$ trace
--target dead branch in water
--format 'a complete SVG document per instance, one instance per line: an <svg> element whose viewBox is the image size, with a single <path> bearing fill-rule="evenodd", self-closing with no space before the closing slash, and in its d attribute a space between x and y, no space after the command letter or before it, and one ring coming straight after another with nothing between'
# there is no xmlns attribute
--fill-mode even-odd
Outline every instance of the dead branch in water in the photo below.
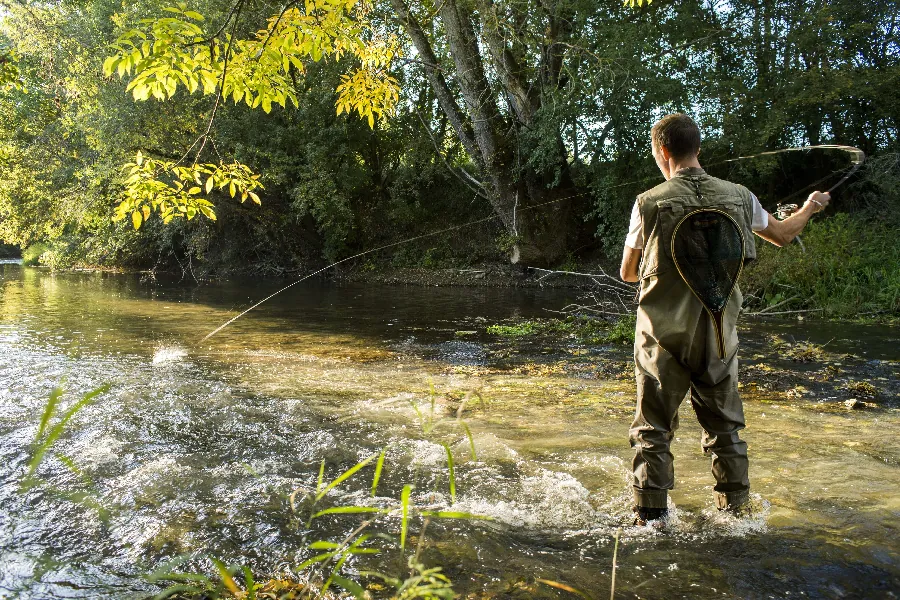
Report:
<svg viewBox="0 0 900 600"><path fill-rule="evenodd" d="M617 278L610 275L601 268L599 273L585 273L570 271L552 270L531 267L533 271L544 274L537 280L540 283L552 276L571 276L587 278L593 283L595 289L589 290L581 297L577 303L572 303L559 310L545 309L551 312L568 316L619 317L634 313L635 296L639 287L621 281Z"/></svg>

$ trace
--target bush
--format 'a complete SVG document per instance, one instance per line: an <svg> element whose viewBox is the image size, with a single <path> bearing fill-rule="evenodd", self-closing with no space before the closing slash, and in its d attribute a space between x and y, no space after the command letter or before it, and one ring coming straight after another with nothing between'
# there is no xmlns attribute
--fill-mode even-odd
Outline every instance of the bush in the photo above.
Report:
<svg viewBox="0 0 900 600"><path fill-rule="evenodd" d="M28 266L36 266L40 264L41 258L49 249L48 245L41 243L36 243L27 247L22 253L22 257L23 265Z"/></svg>
<svg viewBox="0 0 900 600"><path fill-rule="evenodd" d="M820 308L827 317L853 317L875 313L900 314L900 240L888 225L842 214L810 223L801 236L806 249L805 253L797 243L780 249L765 243L758 244L758 260L747 269L742 280L742 288L750 297L750 307L759 308L785 302L777 310Z"/></svg>

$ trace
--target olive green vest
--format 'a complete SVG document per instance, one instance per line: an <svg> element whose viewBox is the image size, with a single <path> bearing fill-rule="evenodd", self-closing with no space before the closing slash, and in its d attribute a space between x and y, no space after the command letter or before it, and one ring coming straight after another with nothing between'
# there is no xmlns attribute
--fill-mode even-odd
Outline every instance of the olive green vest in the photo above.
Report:
<svg viewBox="0 0 900 600"><path fill-rule="evenodd" d="M675 227L684 215L701 208L715 208L733 217L744 234L745 261L756 259L756 248L751 228L752 216L752 198L750 192L742 186L711 177L699 168L681 169L672 179L640 195L637 200L642 222L644 245L640 270L641 285L636 336L636 352L643 347L647 357L654 355L653 348L660 346L685 364L714 363L719 360L714 339L694 339L697 334L706 338L710 327L698 327L699 321L710 317L679 274L671 254L671 239ZM742 301L740 290L736 285L724 312L723 332L727 361L732 358L737 349L736 324Z"/></svg>

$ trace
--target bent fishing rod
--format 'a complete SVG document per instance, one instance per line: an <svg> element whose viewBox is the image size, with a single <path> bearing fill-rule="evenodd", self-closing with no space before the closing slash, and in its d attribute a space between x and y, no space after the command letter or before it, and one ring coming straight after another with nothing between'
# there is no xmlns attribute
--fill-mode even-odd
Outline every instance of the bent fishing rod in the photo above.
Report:
<svg viewBox="0 0 900 600"><path fill-rule="evenodd" d="M436 236L441 235L497 219L499 214L486 217L401 240L370 249L339 260L306 275L264 298L222 324L204 337L202 341L206 341L248 313L280 294L303 282L343 263L380 251ZM825 192L830 193L850 179L861 167L865 160L865 153L854 146L826 144L810 146L785 148L726 160L708 165L708 168L725 164L766 156L790 152L816 150L837 150L851 154L851 164L842 178ZM535 209L588 195L596 192L588 191L517 209L521 212ZM603 187L601 191L609 190L632 185L653 179L658 179L657 175L619 184ZM833 176L834 171L825 177L780 200L779 203Z"/></svg>

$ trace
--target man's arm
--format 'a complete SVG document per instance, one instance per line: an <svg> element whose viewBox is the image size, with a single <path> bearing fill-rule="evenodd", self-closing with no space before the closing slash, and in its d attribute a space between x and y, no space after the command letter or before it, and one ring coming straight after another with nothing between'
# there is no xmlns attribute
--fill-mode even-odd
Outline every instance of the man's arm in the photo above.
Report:
<svg viewBox="0 0 900 600"><path fill-rule="evenodd" d="M624 248L622 263L620 269L620 276L623 281L630 282L637 282L639 279L639 270L642 254L642 249L638 249L632 248L626 245Z"/></svg>
<svg viewBox="0 0 900 600"><path fill-rule="evenodd" d="M765 229L754 233L760 237L779 247L789 244L804 228L812 215L825 209L830 201L830 194L816 191L811 194L801 209L785 219L780 221L769 215L768 224Z"/></svg>

